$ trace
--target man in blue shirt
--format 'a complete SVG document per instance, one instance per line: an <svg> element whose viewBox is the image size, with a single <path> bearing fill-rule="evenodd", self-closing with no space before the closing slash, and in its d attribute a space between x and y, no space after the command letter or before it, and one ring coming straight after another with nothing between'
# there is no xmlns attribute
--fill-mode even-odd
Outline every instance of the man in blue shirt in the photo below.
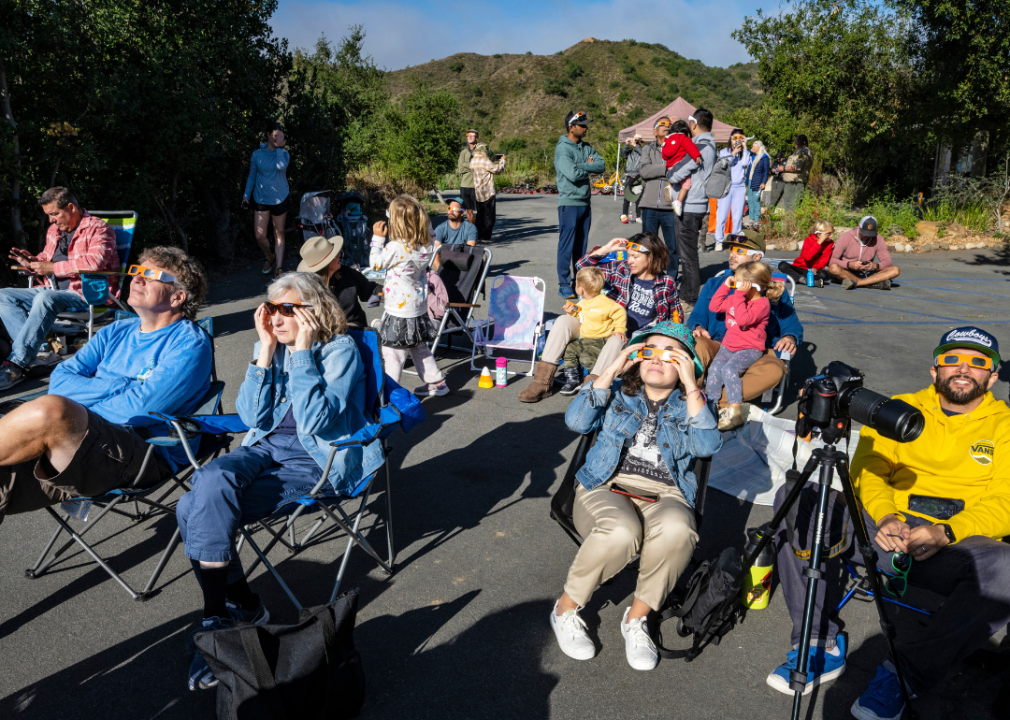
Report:
<svg viewBox="0 0 1010 720"><path fill-rule="evenodd" d="M141 475L148 446L140 435L121 425L137 428L158 422L149 412L183 415L195 411L208 388L212 361L211 338L192 322L206 293L207 283L201 267L177 248L156 247L145 250L140 259L141 271L131 279L129 302L139 318L114 322L97 333L92 340L51 374L50 394L21 405L0 420L0 523L6 515L36 510L74 498L99 495L120 487L144 488L154 486L172 474L171 459L156 452Z"/></svg>
<svg viewBox="0 0 1010 720"><path fill-rule="evenodd" d="M462 245L476 246L477 242L477 231L476 226L464 218L464 212L461 201L454 199L449 201L447 210L448 220L435 228L435 244Z"/></svg>
<svg viewBox="0 0 1010 720"><path fill-rule="evenodd" d="M750 366L742 376L743 400L750 400L761 396L764 392L777 386L785 372L785 363L777 357L776 352L795 355L798 346L802 341L803 329L793 306L785 297L771 304L771 313L767 328L768 348L763 356ZM709 279L701 289L697 302L687 322L697 341L696 349L706 369L718 351L726 330L724 313L714 313L709 308L712 297L725 280L725 275ZM742 263L762 260L766 245L763 234L749 229L738 235L727 235L724 245L729 253L728 271L732 272ZM725 393L720 401L720 416L726 407Z"/></svg>

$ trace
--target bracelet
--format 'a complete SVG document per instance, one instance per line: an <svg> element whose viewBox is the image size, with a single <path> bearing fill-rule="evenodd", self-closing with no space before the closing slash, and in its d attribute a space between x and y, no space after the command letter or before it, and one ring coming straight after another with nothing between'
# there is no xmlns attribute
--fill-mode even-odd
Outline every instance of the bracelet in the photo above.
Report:
<svg viewBox="0 0 1010 720"><path fill-rule="evenodd" d="M699 393L703 401L707 403L708 398L704 392L700 388L696 388L687 394L687 398L688 398L695 393Z"/></svg>

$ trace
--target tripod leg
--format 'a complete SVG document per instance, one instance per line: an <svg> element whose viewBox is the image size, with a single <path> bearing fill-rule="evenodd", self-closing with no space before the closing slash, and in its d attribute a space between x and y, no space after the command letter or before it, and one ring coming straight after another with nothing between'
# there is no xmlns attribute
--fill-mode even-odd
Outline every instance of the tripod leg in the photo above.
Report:
<svg viewBox="0 0 1010 720"><path fill-rule="evenodd" d="M817 458L812 455L782 504L771 520L760 528L759 541L752 553L743 559L743 570L744 576L764 549L772 540L776 531L786 518L793 505L797 502L802 491L818 464ZM789 470L787 477L794 472Z"/></svg>
<svg viewBox="0 0 1010 720"><path fill-rule="evenodd" d="M867 579L871 589L881 628L885 637L889 652L901 690L903 699L910 718L915 718L901 666L895 646L896 630L888 616L884 603L883 590L877 565L877 553L869 537L859 504L855 496L848 473L847 456L840 454L834 460L836 468L841 479L846 502L854 528L856 541L865 565Z"/></svg>

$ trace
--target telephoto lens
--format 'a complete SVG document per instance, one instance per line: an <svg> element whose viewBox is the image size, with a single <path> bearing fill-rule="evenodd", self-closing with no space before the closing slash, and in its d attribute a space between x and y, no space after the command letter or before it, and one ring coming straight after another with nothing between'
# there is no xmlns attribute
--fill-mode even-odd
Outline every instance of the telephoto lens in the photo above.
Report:
<svg viewBox="0 0 1010 720"><path fill-rule="evenodd" d="M839 396L839 407L849 418L872 428L884 437L899 442L910 442L918 438L924 428L924 418L921 412L904 401L890 398L862 387L845 389Z"/></svg>

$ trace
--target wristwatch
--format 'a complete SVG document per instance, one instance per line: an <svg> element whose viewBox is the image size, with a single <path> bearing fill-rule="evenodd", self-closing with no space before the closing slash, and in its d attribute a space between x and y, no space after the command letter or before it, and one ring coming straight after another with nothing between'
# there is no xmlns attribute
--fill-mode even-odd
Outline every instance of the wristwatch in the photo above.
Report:
<svg viewBox="0 0 1010 720"><path fill-rule="evenodd" d="M945 523L941 524L938 524L938 527L943 528L945 534L948 541L952 544L956 542L956 537L950 525Z"/></svg>

